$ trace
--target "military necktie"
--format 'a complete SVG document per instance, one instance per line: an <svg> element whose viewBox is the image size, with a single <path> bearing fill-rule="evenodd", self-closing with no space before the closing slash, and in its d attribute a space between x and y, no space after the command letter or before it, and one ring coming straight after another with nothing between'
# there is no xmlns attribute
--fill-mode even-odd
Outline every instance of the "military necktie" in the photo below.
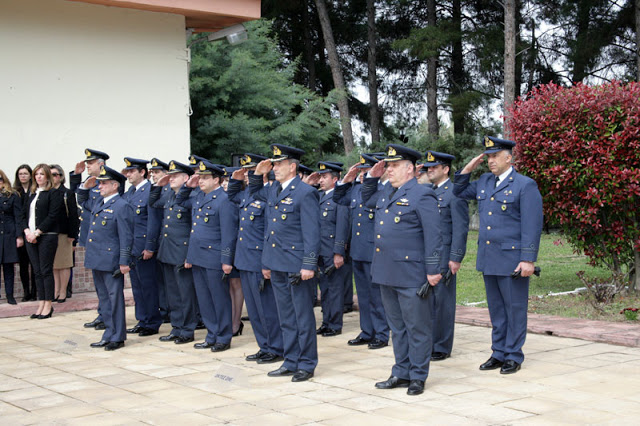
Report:
<svg viewBox="0 0 640 426"><path fill-rule="evenodd" d="M499 184L500 179L499 176L495 176L495 179L494 188L497 188Z"/></svg>

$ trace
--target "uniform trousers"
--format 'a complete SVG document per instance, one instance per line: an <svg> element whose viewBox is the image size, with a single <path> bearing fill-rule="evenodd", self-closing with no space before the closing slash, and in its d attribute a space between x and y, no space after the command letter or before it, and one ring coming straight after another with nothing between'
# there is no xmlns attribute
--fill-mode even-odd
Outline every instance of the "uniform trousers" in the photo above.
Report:
<svg viewBox="0 0 640 426"><path fill-rule="evenodd" d="M5 293L7 297L13 297L14 287L15 274L14 269L14 263L3 263L2 265L4 282L5 286Z"/></svg>
<svg viewBox="0 0 640 426"><path fill-rule="evenodd" d="M167 291L167 299L170 310L170 317L172 328L171 334L175 336L187 338L193 338L195 328L198 322L196 314L197 310L197 304L192 272L191 269L179 269L179 265L174 265L160 262L162 266L165 283Z"/></svg>
<svg viewBox="0 0 640 426"><path fill-rule="evenodd" d="M159 308L160 314L163 320L169 319L169 310L166 293L166 284L164 279L163 270L161 262L156 261L156 277L158 293Z"/></svg>
<svg viewBox="0 0 640 426"><path fill-rule="evenodd" d="M521 364L525 358L522 349L526 338L529 278L513 278L505 276L484 275L484 279L487 297L487 301L492 325L492 356L500 361L511 360Z"/></svg>
<svg viewBox="0 0 640 426"><path fill-rule="evenodd" d="M135 303L135 316L138 321L139 326L157 331L162 323L162 319L159 310L159 303L157 279L156 275L157 267L157 262L155 258L145 260L139 260L131 270L130 275L132 291Z"/></svg>
<svg viewBox="0 0 640 426"><path fill-rule="evenodd" d="M360 337L364 339L369 340L376 338L383 341L388 342L389 338L389 329L381 297L380 286L371 282L371 262L366 262L353 260L353 270L358 299L361 332Z"/></svg>
<svg viewBox="0 0 640 426"><path fill-rule="evenodd" d="M112 342L122 342L126 340L125 304L123 291L124 287L124 275L113 278L113 271L102 271L92 270L92 273L95 287L99 300L99 312L106 327L101 340Z"/></svg>
<svg viewBox="0 0 640 426"><path fill-rule="evenodd" d="M320 275L318 280L321 293L321 301L323 316L323 320L322 324L333 330L341 330L343 325L344 290L345 286L345 281L351 281L351 268L346 263L340 268L335 270L328 276L324 274ZM333 258L321 258L323 265L323 269L333 264Z"/></svg>
<svg viewBox="0 0 640 426"><path fill-rule="evenodd" d="M349 309L349 310L353 309L353 295L354 297L353 288L353 277L352 264L351 260L345 257L345 262L342 268L344 274L343 287L344 291L343 296L343 308Z"/></svg>
<svg viewBox="0 0 640 426"><path fill-rule="evenodd" d="M426 300L416 295L417 288L411 287L397 287L386 285L380 285L381 293L385 311L392 334L395 363L392 369L392 375L402 379L419 380L425 381L429 372L429 366L432 350L432 294Z"/></svg>
<svg viewBox="0 0 640 426"><path fill-rule="evenodd" d="M451 354L453 345L456 307L456 283L457 275L453 275L448 286L441 282L433 288L434 292L433 329L433 352L439 352L447 354Z"/></svg>
<svg viewBox="0 0 640 426"><path fill-rule="evenodd" d="M271 270L271 281L274 289L280 325L283 338L283 353L284 359L283 367L291 371L302 370L313 373L318 362L315 316L313 310L313 294L317 284L316 279L305 280L296 285L289 284L289 273Z"/></svg>
<svg viewBox="0 0 640 426"><path fill-rule="evenodd" d="M54 297L54 290L55 286L53 272L53 263L58 243L58 234L43 234L37 238L36 244L26 243L28 253L32 264L34 268L38 300L52 301Z"/></svg>
<svg viewBox="0 0 640 426"><path fill-rule="evenodd" d="M269 281L265 281L264 288L261 292L259 286L262 279L261 272L244 271L240 270L240 275L245 302L253 331L257 343L261 351L282 356L283 352L283 340L279 322L273 285Z"/></svg>
<svg viewBox="0 0 640 426"><path fill-rule="evenodd" d="M228 344L231 342L232 334L232 308L228 280L223 281L222 278L223 273L222 269L212 269L193 265L193 277L201 319L207 329L206 342Z"/></svg>

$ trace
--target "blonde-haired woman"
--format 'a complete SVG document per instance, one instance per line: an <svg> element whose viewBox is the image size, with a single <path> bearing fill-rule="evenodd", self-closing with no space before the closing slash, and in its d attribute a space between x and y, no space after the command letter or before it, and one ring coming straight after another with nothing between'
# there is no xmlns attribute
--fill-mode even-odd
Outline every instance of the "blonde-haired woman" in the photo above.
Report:
<svg viewBox="0 0 640 426"><path fill-rule="evenodd" d="M13 294L15 277L14 270L14 264L19 261L18 252L18 248L22 246L24 242L20 225L20 220L22 212L21 205L21 200L17 193L13 189L10 181L4 171L0 170L0 261L3 271L6 298L9 304L17 304Z"/></svg>
<svg viewBox="0 0 640 426"><path fill-rule="evenodd" d="M58 243L59 222L63 204L63 198L62 193L54 188L50 166L43 164L39 164L33 170L33 183L23 209L22 220L22 225L27 243L27 250L35 272L38 297L38 309L30 318L44 319L50 318L54 312L51 303L54 298L54 287L53 264Z"/></svg>

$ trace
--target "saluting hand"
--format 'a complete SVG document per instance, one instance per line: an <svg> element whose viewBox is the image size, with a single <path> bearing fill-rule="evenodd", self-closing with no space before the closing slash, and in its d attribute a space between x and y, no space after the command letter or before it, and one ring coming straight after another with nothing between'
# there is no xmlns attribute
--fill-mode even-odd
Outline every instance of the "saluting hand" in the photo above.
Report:
<svg viewBox="0 0 640 426"><path fill-rule="evenodd" d="M161 186L161 187L165 186L169 183L170 177L169 175L164 175L163 177L158 180L159 181L154 184L157 186Z"/></svg>
<svg viewBox="0 0 640 426"><path fill-rule="evenodd" d="M303 179L303 182L307 184L312 186L318 184L320 178L320 174L316 172L313 172L312 174Z"/></svg>
<svg viewBox="0 0 640 426"><path fill-rule="evenodd" d="M241 168L237 170L236 170L232 173L231 178L236 180L240 180L240 181L244 180L245 176L246 169Z"/></svg>
<svg viewBox="0 0 640 426"><path fill-rule="evenodd" d="M349 170L345 176L343 177L342 182L346 184L346 183L350 183L354 181L360 170L356 167L361 163L356 163L355 165L351 166Z"/></svg>
<svg viewBox="0 0 640 426"><path fill-rule="evenodd" d="M415 171L415 176L417 177L419 174L421 170L424 166L424 164L418 164L417 166L416 164Z"/></svg>
<svg viewBox="0 0 640 426"><path fill-rule="evenodd" d="M196 188L198 185L200 178L201 177L197 174L195 174L191 176L186 183L186 187L191 188Z"/></svg>
<svg viewBox="0 0 640 426"><path fill-rule="evenodd" d="M85 169L86 168L84 160L76 164L74 171L75 174L81 174Z"/></svg>
<svg viewBox="0 0 640 426"><path fill-rule="evenodd" d="M83 185L85 189L90 189L95 187L97 183L97 180L95 176L90 176L84 183L84 185Z"/></svg>
<svg viewBox="0 0 640 426"><path fill-rule="evenodd" d="M271 170L273 166L271 161L270 159L266 159L258 163L258 164L254 173L257 175L261 175L268 174Z"/></svg>
<svg viewBox="0 0 640 426"><path fill-rule="evenodd" d="M380 161L374 165L370 170L369 172L368 172L370 176L375 178L379 178L384 174L385 170L385 163L384 161Z"/></svg>
<svg viewBox="0 0 640 426"><path fill-rule="evenodd" d="M483 162L485 154L484 153L475 157L464 167L460 173L462 174L466 174L470 173L474 170Z"/></svg>

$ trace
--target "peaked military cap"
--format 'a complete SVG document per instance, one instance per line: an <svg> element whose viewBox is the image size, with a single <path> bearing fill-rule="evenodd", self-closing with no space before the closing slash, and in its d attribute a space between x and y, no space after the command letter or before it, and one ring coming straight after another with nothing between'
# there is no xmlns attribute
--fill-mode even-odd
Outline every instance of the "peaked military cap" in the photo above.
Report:
<svg viewBox="0 0 640 426"><path fill-rule="evenodd" d="M181 173L185 173L189 175L190 175L194 174L194 170L188 165L178 162L174 160L171 160L169 164L168 173L170 174Z"/></svg>
<svg viewBox="0 0 640 426"><path fill-rule="evenodd" d="M298 172L300 172L304 174L305 175L309 175L313 173L313 170L310 168L302 164L299 164L298 167Z"/></svg>
<svg viewBox="0 0 640 426"><path fill-rule="evenodd" d="M126 157L124 158L125 166L124 170L130 170L135 169L146 168L146 166L149 162L146 160L133 158L131 157Z"/></svg>
<svg viewBox="0 0 640 426"><path fill-rule="evenodd" d="M373 167L379 160L372 155L374 154L368 154L364 153L360 155L360 160L358 165L357 166L358 169L361 169Z"/></svg>
<svg viewBox="0 0 640 426"><path fill-rule="evenodd" d="M88 148L86 149L85 150L85 157L86 155L85 161L89 161L97 159L107 160L110 158L109 155L103 152Z"/></svg>
<svg viewBox="0 0 640 426"><path fill-rule="evenodd" d="M240 159L240 163L243 169L244 168L251 168L257 166L258 163L262 161L267 159L267 157L261 155L250 153L245 153L243 157Z"/></svg>
<svg viewBox="0 0 640 426"><path fill-rule="evenodd" d="M386 147L386 151L385 156L383 160L387 162L391 162L403 160L408 160L415 164L417 160L423 157L421 153L405 146L396 144L388 144Z"/></svg>
<svg viewBox="0 0 640 426"><path fill-rule="evenodd" d="M484 140L484 144L485 149L484 154L489 154L498 152L502 150L511 150L516 144L514 141L503 139L498 138L490 136L485 136Z"/></svg>
<svg viewBox="0 0 640 426"><path fill-rule="evenodd" d="M426 151L425 156L426 160L424 164L424 168L432 167L441 164L451 166L451 163L455 160L455 156L449 154L432 151Z"/></svg>
<svg viewBox="0 0 640 426"><path fill-rule="evenodd" d="M192 155L189 156L189 163L191 167L195 167L197 168L200 162L203 161L208 161L206 158L192 154Z"/></svg>
<svg viewBox="0 0 640 426"><path fill-rule="evenodd" d="M300 160L305 153L305 151L301 149L280 144L271 144L270 147L272 151L272 161L276 162L288 159Z"/></svg>
<svg viewBox="0 0 640 426"><path fill-rule="evenodd" d="M318 162L318 173L323 174L323 173L334 172L338 173L343 171L342 167L342 163L331 162L327 161L320 161L322 162Z"/></svg>
<svg viewBox="0 0 640 426"><path fill-rule="evenodd" d="M150 166L150 170L163 170L167 171L169 170L169 166L168 164L163 162L156 158L152 158L150 162L151 168Z"/></svg>
<svg viewBox="0 0 640 426"><path fill-rule="evenodd" d="M225 174L225 170L212 163L207 160L198 162L198 170L195 172L199 175L207 175L222 176Z"/></svg>
<svg viewBox="0 0 640 426"><path fill-rule="evenodd" d="M126 178L125 176L113 169L102 164L98 177L95 179L99 181L114 180L120 183L120 185L124 185Z"/></svg>

